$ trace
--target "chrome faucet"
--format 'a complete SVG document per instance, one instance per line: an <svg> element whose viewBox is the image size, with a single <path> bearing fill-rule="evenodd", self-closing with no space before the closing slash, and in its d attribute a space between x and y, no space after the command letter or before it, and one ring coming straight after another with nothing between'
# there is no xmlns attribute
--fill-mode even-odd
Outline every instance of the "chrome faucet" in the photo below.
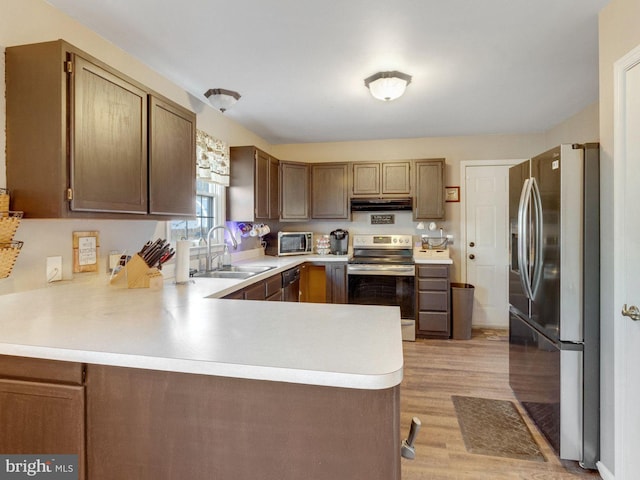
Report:
<svg viewBox="0 0 640 480"><path fill-rule="evenodd" d="M232 242L233 248L237 249L238 244L231 230L224 225L219 225L213 227L208 231L206 240L207 246L207 250L206 267L207 271L213 270L213 258L211 252L211 236L212 232L218 229L223 229L228 232ZM226 241L221 244L218 245L226 245ZM219 254L215 256L219 256Z"/></svg>

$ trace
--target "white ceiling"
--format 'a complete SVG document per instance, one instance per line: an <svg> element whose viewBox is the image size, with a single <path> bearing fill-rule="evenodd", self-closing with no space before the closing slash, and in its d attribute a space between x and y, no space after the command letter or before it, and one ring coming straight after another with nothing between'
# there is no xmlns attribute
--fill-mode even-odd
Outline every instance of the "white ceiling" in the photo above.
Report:
<svg viewBox="0 0 640 480"><path fill-rule="evenodd" d="M549 129L598 99L598 12L609 0L106 0L46 0L58 8L206 102L204 92L213 87L240 91L242 99L224 114L273 144L484 134L533 133ZM404 96L392 103L375 100L364 86L363 79L376 72L397 69L414 77Z"/></svg>

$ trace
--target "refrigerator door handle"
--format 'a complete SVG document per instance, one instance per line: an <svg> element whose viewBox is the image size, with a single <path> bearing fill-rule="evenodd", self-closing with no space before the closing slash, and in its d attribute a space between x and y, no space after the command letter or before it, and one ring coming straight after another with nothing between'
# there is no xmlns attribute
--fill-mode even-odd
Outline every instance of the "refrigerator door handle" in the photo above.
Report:
<svg viewBox="0 0 640 480"><path fill-rule="evenodd" d="M526 179L523 185L520 198L518 213L518 265L521 283L525 294L529 299L533 299L533 293L531 289L531 282L529 270L529 255L527 247L529 234L529 223L528 218L531 199L532 179Z"/></svg>
<svg viewBox="0 0 640 480"><path fill-rule="evenodd" d="M539 189L535 177L532 177L530 182L532 186L533 207L532 211L534 220L534 225L535 231L532 239L534 244L533 249L533 258L531 288L532 300L536 297L541 283L543 268L543 242L544 234L543 229L544 221L543 216L542 201Z"/></svg>

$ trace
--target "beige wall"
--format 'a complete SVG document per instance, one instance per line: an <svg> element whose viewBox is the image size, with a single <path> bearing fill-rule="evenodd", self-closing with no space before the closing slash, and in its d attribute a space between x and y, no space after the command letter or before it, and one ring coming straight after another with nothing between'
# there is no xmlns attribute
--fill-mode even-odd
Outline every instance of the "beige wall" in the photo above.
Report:
<svg viewBox="0 0 640 480"><path fill-rule="evenodd" d="M599 139L599 105L597 101L548 131L546 134L546 150L563 143L584 143L597 142Z"/></svg>
<svg viewBox="0 0 640 480"><path fill-rule="evenodd" d="M614 132L613 128L614 116L614 91L613 64L640 43L640 29L637 24L640 17L640 0L612 0L610 4L601 11L599 25L600 75L600 98L599 103L600 117L601 165L601 232L613 232L613 194L614 190L613 173L616 166L614 159ZM613 473L614 467L615 439L614 422L614 335L616 307L613 303L613 293L616 287L613 269L613 250L603 247L601 258L601 334L602 338L601 345L601 396L602 402L601 417L601 456L603 464ZM604 233L602 239L611 240Z"/></svg>

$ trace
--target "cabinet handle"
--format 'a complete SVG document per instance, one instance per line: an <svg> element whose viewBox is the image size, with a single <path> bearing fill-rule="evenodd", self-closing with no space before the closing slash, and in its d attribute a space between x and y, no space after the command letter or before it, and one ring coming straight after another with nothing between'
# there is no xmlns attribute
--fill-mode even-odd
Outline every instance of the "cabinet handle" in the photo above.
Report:
<svg viewBox="0 0 640 480"><path fill-rule="evenodd" d="M470 242L469 245L470 247L474 247L475 245L475 243L474 242Z"/></svg>
<svg viewBox="0 0 640 480"><path fill-rule="evenodd" d="M475 255L473 254L471 254L467 257L472 260L475 259Z"/></svg>

